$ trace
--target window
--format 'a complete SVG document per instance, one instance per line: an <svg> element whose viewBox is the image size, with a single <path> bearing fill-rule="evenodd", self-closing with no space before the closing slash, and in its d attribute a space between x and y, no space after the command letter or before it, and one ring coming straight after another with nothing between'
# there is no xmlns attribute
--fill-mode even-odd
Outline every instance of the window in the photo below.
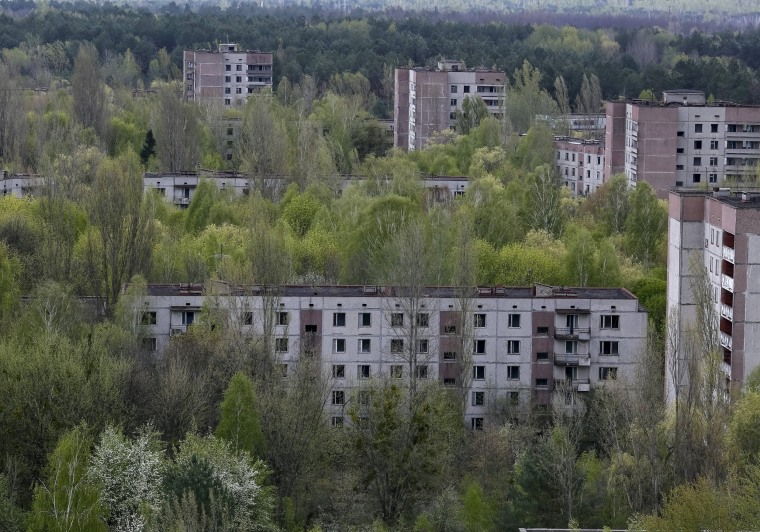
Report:
<svg viewBox="0 0 760 532"><path fill-rule="evenodd" d="M536 357L537 360L548 360L548 352L537 352Z"/></svg>
<svg viewBox="0 0 760 532"><path fill-rule="evenodd" d="M716 173L712 173L708 174L709 183L717 183L718 174Z"/></svg>
<svg viewBox="0 0 760 532"><path fill-rule="evenodd" d="M684 152L684 148L677 148L676 151L677 154L683 154Z"/></svg>
<svg viewBox="0 0 760 532"><path fill-rule="evenodd" d="M571 340L569 340L565 342L565 353L568 354L576 354L577 352L577 341Z"/></svg>
<svg viewBox="0 0 760 532"><path fill-rule="evenodd" d="M157 313L154 311L149 311L147 312L143 312L141 319L141 325L156 325L157 321Z"/></svg>
<svg viewBox="0 0 760 532"><path fill-rule="evenodd" d="M358 342L358 352L362 354L370 353L371 351L371 340L369 339L359 339Z"/></svg>
<svg viewBox="0 0 760 532"><path fill-rule="evenodd" d="M186 325L187 326L192 325L194 321L195 313L194 311L185 311L183 312L182 313L182 325Z"/></svg>
<svg viewBox="0 0 760 532"><path fill-rule="evenodd" d="M475 391L473 392L472 393L472 406L484 406L485 404L485 392L479 391Z"/></svg>
<svg viewBox="0 0 760 532"><path fill-rule="evenodd" d="M443 355L443 359L446 360L455 360L456 358L456 352L452 351L444 351Z"/></svg>
<svg viewBox="0 0 760 532"><path fill-rule="evenodd" d="M249 311L243 313L243 321L244 325L252 325L253 323L253 313Z"/></svg>
<svg viewBox="0 0 760 532"><path fill-rule="evenodd" d="M227 64L226 66L225 64L225 71L231 71L231 65Z"/></svg>
<svg viewBox="0 0 760 532"><path fill-rule="evenodd" d="M278 352L287 352L288 350L288 338L286 337L284 338L276 338L275 341L275 351Z"/></svg>
<svg viewBox="0 0 760 532"><path fill-rule="evenodd" d="M711 132L713 133L717 133L718 131L718 124L711 124Z"/></svg>
<svg viewBox="0 0 760 532"><path fill-rule="evenodd" d="M509 392L509 401L510 405L515 406L519 405L519 392L516 392L512 391L514 392Z"/></svg>
<svg viewBox="0 0 760 532"><path fill-rule="evenodd" d="M231 77L229 76L225 76L225 82L227 83L231 82Z"/></svg>
<svg viewBox="0 0 760 532"><path fill-rule="evenodd" d="M600 341L600 355L619 355L619 341Z"/></svg>
<svg viewBox="0 0 760 532"><path fill-rule="evenodd" d="M416 321L417 327L428 327L429 325L429 314L425 313L418 313L416 316Z"/></svg>
<svg viewBox="0 0 760 532"><path fill-rule="evenodd" d="M481 313L478 313L474 314L474 327L477 328L482 328L486 327L486 314Z"/></svg>
<svg viewBox="0 0 760 532"><path fill-rule="evenodd" d="M371 313L365 312L361 312L363 313L359 313L359 327L371 327Z"/></svg>
<svg viewBox="0 0 760 532"><path fill-rule="evenodd" d="M513 355L521 353L520 352L520 341L518 340L508 340L507 343L507 354Z"/></svg>
<svg viewBox="0 0 760 532"><path fill-rule="evenodd" d="M392 378L394 378L399 379L403 377L403 366L401 365L391 365L390 368L390 374Z"/></svg>
<svg viewBox="0 0 760 532"><path fill-rule="evenodd" d="M424 365L417 365L416 368L416 377L419 379L427 379L428 377L428 366L423 364Z"/></svg>
<svg viewBox="0 0 760 532"><path fill-rule="evenodd" d="M457 92L457 86L455 85L451 85L450 88L450 93L452 94L456 94Z"/></svg>
<svg viewBox="0 0 760 532"><path fill-rule="evenodd" d="M677 137L684 137L684 132L682 131L678 131L677 133Z"/></svg>
<svg viewBox="0 0 760 532"><path fill-rule="evenodd" d="M345 365L341 364L337 365L333 365L332 368L332 374L333 378L339 379L345 378Z"/></svg>
<svg viewBox="0 0 760 532"><path fill-rule="evenodd" d="M453 98L450 101L450 106L456 106L457 104L457 99Z"/></svg>
<svg viewBox="0 0 760 532"><path fill-rule="evenodd" d="M278 312L277 315L277 325L283 326L288 325L289 321L289 313L287 312Z"/></svg>
<svg viewBox="0 0 760 532"><path fill-rule="evenodd" d="M684 169L684 165L682 164L677 164L676 166L676 170L682 170Z"/></svg>
<svg viewBox="0 0 760 532"><path fill-rule="evenodd" d="M369 405L370 403L371 395L369 390L363 390L359 391L357 399L358 399L359 404L364 405Z"/></svg>
<svg viewBox="0 0 760 532"><path fill-rule="evenodd" d="M238 87L237 89L236 87L236 94L242 94L242 88Z"/></svg>
<svg viewBox="0 0 760 532"><path fill-rule="evenodd" d="M345 353L345 348L346 340L342 338L338 338L333 340L333 352L336 353Z"/></svg>
<svg viewBox="0 0 760 532"><path fill-rule="evenodd" d="M443 329L443 333L446 334L450 335L452 334L456 334L456 326L454 325L444 325Z"/></svg>
<svg viewBox="0 0 760 532"><path fill-rule="evenodd" d="M713 141L710 141L710 148L711 150L715 150L719 149L719 141L715 140L711 140Z"/></svg>
<svg viewBox="0 0 760 532"><path fill-rule="evenodd" d="M712 166L717 166L718 164L718 158L716 157L710 157L709 160L709 165Z"/></svg>
<svg viewBox="0 0 760 532"><path fill-rule="evenodd" d="M444 386L455 386L456 384L456 379L454 378L444 378L443 383Z"/></svg>
<svg viewBox="0 0 760 532"><path fill-rule="evenodd" d="M426 339L422 339L418 341L418 353L423 354L427 354L428 352L429 345L428 344L428 340Z"/></svg>
<svg viewBox="0 0 760 532"><path fill-rule="evenodd" d="M283 364L277 364L277 370L280 377L285 378L287 377L288 371L288 364L281 363Z"/></svg>
<svg viewBox="0 0 760 532"><path fill-rule="evenodd" d="M471 426L472 430L483 430L484 426L484 418L480 417L475 417L471 419Z"/></svg>
<svg viewBox="0 0 760 532"><path fill-rule="evenodd" d="M485 378L485 366L473 366L473 379L476 380L484 380Z"/></svg>
<svg viewBox="0 0 760 532"><path fill-rule="evenodd" d="M156 351L157 349L157 339L154 337L147 337L142 339L142 346L144 350L149 351Z"/></svg>
<svg viewBox="0 0 760 532"><path fill-rule="evenodd" d="M242 66L243 65L240 64L236 65L236 71L242 71Z"/></svg>
<svg viewBox="0 0 760 532"><path fill-rule="evenodd" d="M544 387L548 386L548 379L546 378L536 378L535 381L535 385L538 387Z"/></svg>
<svg viewBox="0 0 760 532"><path fill-rule="evenodd" d="M391 316L391 326L394 327L403 327L404 321L404 317L403 313L392 313Z"/></svg>
<svg viewBox="0 0 760 532"><path fill-rule="evenodd" d="M237 83L241 83L242 81L242 77L240 76L236 76L236 81Z"/></svg>
<svg viewBox="0 0 760 532"><path fill-rule="evenodd" d="M509 314L508 317L508 327L511 328L519 328L520 326L521 318L520 314Z"/></svg>
<svg viewBox="0 0 760 532"><path fill-rule="evenodd" d="M344 405L345 403L345 392L341 390L336 390L332 391L332 404L335 405Z"/></svg>
<svg viewBox="0 0 760 532"><path fill-rule="evenodd" d="M370 378L371 370L370 365L358 365L357 368L357 377L360 379L368 379Z"/></svg>
<svg viewBox="0 0 760 532"><path fill-rule="evenodd" d="M474 341L474 354L485 354L486 350L486 340L484 339L477 339L475 340Z"/></svg>
<svg viewBox="0 0 760 532"><path fill-rule="evenodd" d="M231 104L231 100L229 98L225 98L224 102L226 106Z"/></svg>
<svg viewBox="0 0 760 532"><path fill-rule="evenodd" d="M398 354L403 352L404 348L404 340L402 339L391 339L390 350L391 348L391 353Z"/></svg>
<svg viewBox="0 0 760 532"><path fill-rule="evenodd" d="M231 94L231 88L227 87L224 89L224 93L227 94Z"/></svg>
<svg viewBox="0 0 760 532"><path fill-rule="evenodd" d="M549 331L549 327L543 326L538 326L536 330L536 334L539 335L548 335Z"/></svg>
<svg viewBox="0 0 760 532"><path fill-rule="evenodd" d="M600 318L600 329L619 329L619 315L601 315Z"/></svg>
<svg viewBox="0 0 760 532"><path fill-rule="evenodd" d="M336 327L345 327L345 313L343 312L335 312L337 313L333 313L333 326Z"/></svg>
<svg viewBox="0 0 760 532"><path fill-rule="evenodd" d="M507 379L512 380L519 380L520 376L520 367L518 366L507 366Z"/></svg>
<svg viewBox="0 0 760 532"><path fill-rule="evenodd" d="M702 141L700 140L695 140L694 143L694 149L697 150L701 150L702 148Z"/></svg>
<svg viewBox="0 0 760 532"><path fill-rule="evenodd" d="M702 133L703 128L702 124L695 124L694 128L694 132L697 133Z"/></svg>
<svg viewBox="0 0 760 532"><path fill-rule="evenodd" d="M333 416L331 419L331 425L334 427L343 427L344 423L344 418L341 416Z"/></svg>
<svg viewBox="0 0 760 532"><path fill-rule="evenodd" d="M692 179L693 179L693 183L697 183L701 182L701 174L699 173L694 173Z"/></svg>
<svg viewBox="0 0 760 532"><path fill-rule="evenodd" d="M701 161L701 157L694 157L693 160L693 165L696 166L701 166L702 162Z"/></svg>
<svg viewBox="0 0 760 532"><path fill-rule="evenodd" d="M599 380L612 380L617 379L617 367L599 367Z"/></svg>

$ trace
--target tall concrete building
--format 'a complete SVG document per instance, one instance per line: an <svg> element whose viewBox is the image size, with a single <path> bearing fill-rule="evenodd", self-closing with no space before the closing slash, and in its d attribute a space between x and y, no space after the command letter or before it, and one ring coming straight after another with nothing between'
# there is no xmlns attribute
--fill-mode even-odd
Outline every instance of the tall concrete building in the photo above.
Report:
<svg viewBox="0 0 760 532"><path fill-rule="evenodd" d="M646 341L647 314L632 294L624 289L586 288L560 288L538 285L532 288L473 287L465 299L456 288L428 287L413 305L399 289L373 286L282 286L275 295L261 292L261 287L229 288L205 291L201 285L149 285L146 295L135 298L134 307L142 318L142 333L146 348L161 351L173 335L180 335L200 320L202 308L213 310L212 314L225 316L233 328L247 334L262 334L265 308L274 313L265 323L272 323L277 372L286 379L304 356L318 359L331 388L327 408L335 425L343 424L350 401L359 387L373 378L437 380L442 386L458 387L467 395L466 424L478 430L499 407L549 403L554 389L585 393L611 379L633 376L634 364Z"/></svg>
<svg viewBox="0 0 760 532"><path fill-rule="evenodd" d="M434 133L452 128L455 123L457 111L461 111L464 100L469 97L478 97L482 98L491 114L498 117L504 112L506 72L483 69L467 69L461 61L444 60L438 63L437 69L425 68L400 68L395 70L394 121L394 146L407 150L422 149Z"/></svg>
<svg viewBox="0 0 760 532"><path fill-rule="evenodd" d="M737 182L754 173L760 156L760 107L742 106L727 102L708 103L703 92L688 90L664 91L661 101L636 100L606 103L605 177L621 172L625 173L632 185L641 180L649 182L663 199L673 187L701 187L720 184L725 180Z"/></svg>
<svg viewBox="0 0 760 532"><path fill-rule="evenodd" d="M267 87L271 87L273 82L273 57L271 52L249 51L240 51L235 43L218 44L218 51L200 50L183 52L183 78L185 86L184 97L191 101L218 101L230 106L244 104L248 95Z"/></svg>
<svg viewBox="0 0 760 532"><path fill-rule="evenodd" d="M586 140L564 136L554 138L554 144L556 157L555 164L560 180L571 192L573 196L587 195L595 192L604 182L604 170L605 164L604 143L599 140Z"/></svg>
<svg viewBox="0 0 760 532"><path fill-rule="evenodd" d="M724 188L712 192L677 190L669 192L668 267L667 299L669 325L667 379L669 398L673 398L675 384L684 385L683 375L674 380L673 369L677 363L683 366L682 360L685 355L675 353L674 345L683 345L684 333L696 323L698 299L695 299L694 288L700 281L700 268L695 268L694 264L703 264L708 277L710 296L716 330L723 356L722 368L727 387L741 387L751 371L760 365L760 193L735 192Z"/></svg>

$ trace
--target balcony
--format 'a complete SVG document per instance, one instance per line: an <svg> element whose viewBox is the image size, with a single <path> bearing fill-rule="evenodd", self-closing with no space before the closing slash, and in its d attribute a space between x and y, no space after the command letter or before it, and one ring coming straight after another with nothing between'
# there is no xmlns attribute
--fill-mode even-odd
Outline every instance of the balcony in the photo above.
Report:
<svg viewBox="0 0 760 532"><path fill-rule="evenodd" d="M735 251L734 249L729 247L723 246L722 249L722 258L727 261L733 264L735 261Z"/></svg>
<svg viewBox="0 0 760 532"><path fill-rule="evenodd" d="M569 327L571 328L555 328L554 333L555 339L564 340L570 340L575 339L583 341L588 341L590 338L590 328Z"/></svg>
<svg viewBox="0 0 760 532"><path fill-rule="evenodd" d="M732 350L732 336L724 332L720 332L720 342L721 346L727 349Z"/></svg>
<svg viewBox="0 0 760 532"><path fill-rule="evenodd" d="M732 293L734 292L734 279L724 274L721 274L721 286L725 289Z"/></svg>
<svg viewBox="0 0 760 532"><path fill-rule="evenodd" d="M174 199L174 203L177 205L189 205L190 202L190 198L186 197L179 196L175 196Z"/></svg>
<svg viewBox="0 0 760 532"><path fill-rule="evenodd" d="M731 366L729 363L723 362L721 366L721 368L726 377L730 379L731 377Z"/></svg>
<svg viewBox="0 0 760 532"><path fill-rule="evenodd" d="M554 390L572 390L580 392L590 392L590 379L574 378L576 379L554 379Z"/></svg>
<svg viewBox="0 0 760 532"><path fill-rule="evenodd" d="M590 354L566 353L554 353L554 364L560 366L590 366Z"/></svg>
<svg viewBox="0 0 760 532"><path fill-rule="evenodd" d="M733 309L731 306L722 303L721 306L721 317L725 318L731 321L733 321Z"/></svg>
<svg viewBox="0 0 760 532"><path fill-rule="evenodd" d="M187 325L172 325L170 332L170 336L176 336L182 334L186 332L188 327Z"/></svg>

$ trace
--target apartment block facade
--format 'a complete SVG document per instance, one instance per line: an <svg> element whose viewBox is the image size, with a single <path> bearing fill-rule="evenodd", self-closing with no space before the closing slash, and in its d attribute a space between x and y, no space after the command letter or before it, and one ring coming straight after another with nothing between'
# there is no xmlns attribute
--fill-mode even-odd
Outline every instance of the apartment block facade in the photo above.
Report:
<svg viewBox="0 0 760 532"><path fill-rule="evenodd" d="M395 70L394 117L394 146L407 150L422 149L435 133L452 128L455 124L457 111L461 111L464 100L469 97L481 97L491 114L500 117L504 109L506 72L483 69L466 69L464 64L460 61L445 60L438 63L437 69L421 68L399 68Z"/></svg>
<svg viewBox="0 0 760 532"><path fill-rule="evenodd" d="M146 172L144 176L144 192L156 191L168 202L180 208L188 208L200 182L204 179L214 184L219 191L226 190L235 195L248 195L255 184L253 179L246 175L232 172L184 172L160 173ZM443 203L465 194L470 180L462 176L424 176L421 180L428 193L429 203ZM264 179L264 185L273 197L279 197L284 193L289 180L284 176L272 176ZM366 178L358 175L352 176L338 176L342 192L352 184L360 183Z"/></svg>
<svg viewBox="0 0 760 532"><path fill-rule="evenodd" d="M669 319L669 346L682 344L684 333L696 322L698 301L694 297L693 288L699 281L699 269L694 268L695 263L704 265L708 278L717 331L723 356L722 370L726 380L726 388L741 387L751 371L760 365L760 194L732 191L728 189L717 189L711 192L679 190L671 191L669 195L668 270L667 300ZM680 357L671 347L668 352L670 363L666 365L669 398L673 400L676 380L671 370Z"/></svg>
<svg viewBox="0 0 760 532"><path fill-rule="evenodd" d="M555 137L554 142L556 157L555 165L561 181L571 192L574 196L593 194L604 182L604 169L605 163L604 142L599 140L586 140L569 137Z"/></svg>
<svg viewBox="0 0 760 532"><path fill-rule="evenodd" d="M187 100L200 102L205 101L223 102L226 107L244 104L249 95L267 87L273 87L273 56L271 52L249 51L241 51L235 43L218 44L218 51L200 50L183 52L183 78L185 87L184 95Z"/></svg>
<svg viewBox="0 0 760 532"><path fill-rule="evenodd" d="M605 177L620 172L625 173L632 185L642 180L651 184L661 198L666 198L669 190L675 187L697 188L717 185L725 181L738 182L754 174L760 157L760 107L742 106L726 102L709 103L701 91L676 90L664 92L661 101L634 100L627 102L606 102Z"/></svg>
<svg viewBox="0 0 760 532"><path fill-rule="evenodd" d="M46 181L44 177L38 175L22 174L15 174L3 169L0 173L0 195L5 196L23 197L36 195L45 187Z"/></svg>
<svg viewBox="0 0 760 532"><path fill-rule="evenodd" d="M440 382L442 386L465 387L467 394L466 424L481 429L497 404L549 404L554 388L585 393L608 380L631 375L646 338L647 314L632 294L623 289L580 288L564 289L540 285L530 288L474 287L465 299L456 289L443 287L427 288L412 306L403 292L381 286L284 286L278 291L275 303L257 287L229 288L220 296L207 296L202 285L149 285L147 295L138 298L134 305L142 314L142 332L147 348L162 351L173 336L182 334L201 318L202 309L217 306L226 309L226 314L247 333L262 334L263 308L274 308L274 342L279 372L285 379L304 356L317 357L330 384L331 399L327 408L335 424L342 424L350 401L362 384L375 377L409 379L409 358L415 357L414 378ZM413 337L415 345L407 345Z"/></svg>

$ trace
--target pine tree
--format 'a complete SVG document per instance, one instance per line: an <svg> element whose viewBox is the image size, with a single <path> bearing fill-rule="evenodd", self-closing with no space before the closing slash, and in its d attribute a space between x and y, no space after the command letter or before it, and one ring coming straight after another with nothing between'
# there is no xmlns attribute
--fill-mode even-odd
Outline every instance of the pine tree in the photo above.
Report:
<svg viewBox="0 0 760 532"><path fill-rule="evenodd" d="M146 135L144 143L140 153L141 162L146 167L151 157L155 155L155 138L153 134L152 129L149 129Z"/></svg>

